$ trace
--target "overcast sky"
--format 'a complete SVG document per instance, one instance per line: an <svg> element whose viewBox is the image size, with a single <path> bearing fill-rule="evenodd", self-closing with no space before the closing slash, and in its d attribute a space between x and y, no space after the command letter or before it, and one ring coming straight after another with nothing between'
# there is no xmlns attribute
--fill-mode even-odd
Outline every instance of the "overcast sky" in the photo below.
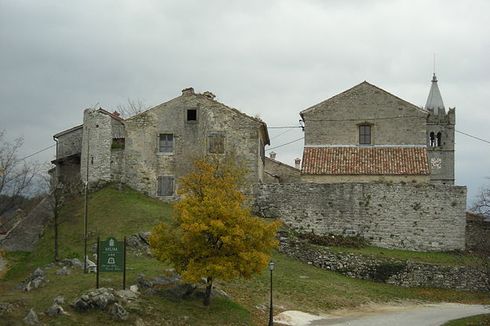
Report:
<svg viewBox="0 0 490 326"><path fill-rule="evenodd" d="M82 123L82 109L96 105L111 110L130 99L140 99L150 107L180 95L182 89L191 86L198 92L211 91L217 95L217 100L251 115L259 115L270 126L297 126L300 111L366 80L416 105L423 106L428 95L433 69L433 54L436 53L436 71L445 106L456 107L456 129L486 139L490 139L490 25L489 21L490 1L360 1L323 0L299 1L202 1L88 0L82 1L0 0L0 129L6 129L10 138L22 136L26 139L21 155L27 155L53 144L52 134ZM468 186L470 201L490 175L490 145L456 133L456 183ZM302 137L301 128L289 129L269 129L272 148ZM278 159L292 165L295 157L301 157L303 142L299 141L276 149ZM49 161L55 153L53 148L34 157L37 161Z"/></svg>

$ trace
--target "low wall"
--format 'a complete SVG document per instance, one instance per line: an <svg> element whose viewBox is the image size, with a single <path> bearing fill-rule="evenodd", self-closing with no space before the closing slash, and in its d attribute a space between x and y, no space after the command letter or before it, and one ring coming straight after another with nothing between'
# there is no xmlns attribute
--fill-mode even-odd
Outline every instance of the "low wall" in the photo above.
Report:
<svg viewBox="0 0 490 326"><path fill-rule="evenodd" d="M478 267L438 265L391 259L381 259L349 253L334 252L325 247L311 245L303 240L280 237L280 251L284 253L314 266L339 273L354 278L376 281L406 287L423 287L440 288L470 291L489 291L489 278L484 264Z"/></svg>
<svg viewBox="0 0 490 326"><path fill-rule="evenodd" d="M368 240L375 246L425 251L437 251L460 250L465 249L465 225L466 187L445 185L415 184L354 183L329 184L297 183L293 184L266 184L256 185L253 207L255 214L264 217L280 217L287 225L300 232L314 232L318 234L360 235Z"/></svg>

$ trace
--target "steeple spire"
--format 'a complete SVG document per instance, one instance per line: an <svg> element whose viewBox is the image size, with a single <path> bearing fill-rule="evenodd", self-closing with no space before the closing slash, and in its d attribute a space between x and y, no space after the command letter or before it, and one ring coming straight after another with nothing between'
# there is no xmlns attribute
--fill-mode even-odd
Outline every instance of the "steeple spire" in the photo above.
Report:
<svg viewBox="0 0 490 326"><path fill-rule="evenodd" d="M434 114L438 114L440 109L441 111L445 113L445 109L444 105L440 91L438 87L438 81L436 76L434 72L433 74L432 83L425 107L425 109L434 113Z"/></svg>

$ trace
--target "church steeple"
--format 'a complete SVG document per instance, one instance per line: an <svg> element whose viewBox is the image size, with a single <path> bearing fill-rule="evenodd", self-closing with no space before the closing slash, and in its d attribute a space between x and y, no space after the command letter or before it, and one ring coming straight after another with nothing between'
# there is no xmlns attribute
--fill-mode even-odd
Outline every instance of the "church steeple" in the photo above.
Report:
<svg viewBox="0 0 490 326"><path fill-rule="evenodd" d="M440 110L445 113L445 109L444 105L440 91L438 87L438 81L436 76L434 72L432 82L428 98L425 107L425 109L434 113L434 114L438 114Z"/></svg>

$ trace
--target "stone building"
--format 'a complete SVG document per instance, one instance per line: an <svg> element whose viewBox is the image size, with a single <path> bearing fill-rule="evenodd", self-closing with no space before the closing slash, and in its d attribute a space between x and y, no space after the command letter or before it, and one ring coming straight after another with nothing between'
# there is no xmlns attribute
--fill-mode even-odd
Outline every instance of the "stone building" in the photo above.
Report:
<svg viewBox="0 0 490 326"><path fill-rule="evenodd" d="M266 123L216 101L212 93L197 94L191 87L182 91L182 95L129 118L124 120L116 113L111 113L102 109L88 109L84 111L83 125L56 134L57 146L56 168L59 175L88 180L90 184L117 182L126 184L137 190L154 197L165 199L175 198L176 181L190 170L192 161L207 154L225 158L227 154L235 156L249 172L247 178L250 183L263 182L265 161L264 146L270 144ZM72 163L69 169L64 165L69 159Z"/></svg>
<svg viewBox="0 0 490 326"><path fill-rule="evenodd" d="M364 82L307 109L300 113L304 126L304 145L302 165L299 169L282 165L273 158L267 159L266 165L269 183L256 185L254 209L258 215L266 217L280 217L288 225L299 232L310 232L346 236L361 236L374 245L382 247L427 251L460 250L465 248L465 230L466 186L454 186L454 139L455 109L451 109L446 113L435 75L425 108L418 107L368 82Z"/></svg>
<svg viewBox="0 0 490 326"><path fill-rule="evenodd" d="M435 75L425 109L416 106L365 81L356 86L322 102L302 111L300 115L304 123L305 143L301 173L303 181L321 183L368 182L401 182L454 184L454 134L455 110L451 109L446 113Z"/></svg>

